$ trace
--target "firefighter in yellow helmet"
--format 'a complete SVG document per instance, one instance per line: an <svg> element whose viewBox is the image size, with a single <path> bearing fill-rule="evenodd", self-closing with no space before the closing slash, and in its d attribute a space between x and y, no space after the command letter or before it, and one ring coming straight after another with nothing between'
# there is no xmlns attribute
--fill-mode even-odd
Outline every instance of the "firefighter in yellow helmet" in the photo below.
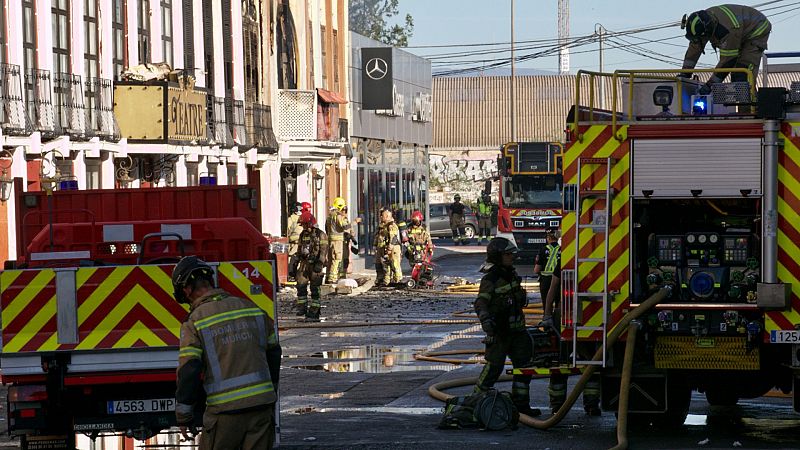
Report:
<svg viewBox="0 0 800 450"><path fill-rule="evenodd" d="M195 256L188 256L181 259L173 271L172 278L175 299L181 303L189 303L189 317L181 324L175 414L184 438L189 439L189 433L196 434L194 412L198 402L205 398L206 408L202 419L203 431L200 437L200 449L238 448L250 450L272 448L275 437L275 414L276 390L279 380L281 349L278 343L273 322L265 312L248 299L238 298L221 289L215 288L214 271L210 266Z"/></svg>
<svg viewBox="0 0 800 450"><path fill-rule="evenodd" d="M764 14L749 6L728 4L697 11L683 17L682 26L690 43L685 55L683 69L694 69L708 41L719 54L717 69L748 68L753 72L754 80L757 74L761 58L766 49L771 28L771 24ZM723 81L729 73L722 70L715 73L701 89L702 94L710 92L710 86ZM732 73L731 81L747 81L745 73ZM681 74L686 78L692 74Z"/></svg>
<svg viewBox="0 0 800 450"><path fill-rule="evenodd" d="M398 284L402 278L401 259L402 251L401 246L402 240L399 228L396 224L391 210L385 208L381 215L381 224L376 241L376 257L381 259L384 273L382 282L383 285Z"/></svg>
<svg viewBox="0 0 800 450"><path fill-rule="evenodd" d="M349 242L345 242L345 237L353 235L351 224L345 211L346 203L342 197L336 197L333 201L325 226L325 231L328 237L329 245L329 252L327 273L328 283L333 284L337 284L343 263L344 255L347 250ZM355 223L360 223L360 219L356 218Z"/></svg>

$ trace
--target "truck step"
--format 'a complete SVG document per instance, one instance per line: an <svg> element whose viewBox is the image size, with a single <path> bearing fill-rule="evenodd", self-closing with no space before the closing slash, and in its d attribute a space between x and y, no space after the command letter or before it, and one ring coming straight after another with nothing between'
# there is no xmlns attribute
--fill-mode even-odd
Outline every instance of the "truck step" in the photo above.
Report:
<svg viewBox="0 0 800 450"><path fill-rule="evenodd" d="M608 164L608 162L609 158L602 158L586 157L582 157L580 158L580 162L583 166L585 164L604 165ZM614 163L616 160L612 158L611 159L611 163Z"/></svg>
<svg viewBox="0 0 800 450"><path fill-rule="evenodd" d="M605 225L591 224L579 224L578 227L580 229L591 229L595 231L597 233L605 233Z"/></svg>
<svg viewBox="0 0 800 450"><path fill-rule="evenodd" d="M575 363L575 365L592 365L603 366L604 362L601 360L597 361L593 360L577 360L573 363Z"/></svg>
<svg viewBox="0 0 800 450"><path fill-rule="evenodd" d="M606 292L579 292L578 291L577 296L583 298L594 298L601 299L606 296Z"/></svg>
<svg viewBox="0 0 800 450"><path fill-rule="evenodd" d="M576 326L575 329L578 330L601 331L603 331L606 329L602 326Z"/></svg>
<svg viewBox="0 0 800 450"><path fill-rule="evenodd" d="M578 262L580 263L589 262L605 262L605 258L578 258Z"/></svg>

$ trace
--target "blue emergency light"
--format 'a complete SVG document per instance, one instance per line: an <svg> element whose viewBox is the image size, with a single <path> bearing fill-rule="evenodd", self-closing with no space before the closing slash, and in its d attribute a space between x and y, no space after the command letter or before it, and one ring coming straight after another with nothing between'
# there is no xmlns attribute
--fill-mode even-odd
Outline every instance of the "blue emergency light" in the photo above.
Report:
<svg viewBox="0 0 800 450"><path fill-rule="evenodd" d="M703 115L708 114L708 103L709 99L708 96L696 96L693 101L692 112L693 115Z"/></svg>

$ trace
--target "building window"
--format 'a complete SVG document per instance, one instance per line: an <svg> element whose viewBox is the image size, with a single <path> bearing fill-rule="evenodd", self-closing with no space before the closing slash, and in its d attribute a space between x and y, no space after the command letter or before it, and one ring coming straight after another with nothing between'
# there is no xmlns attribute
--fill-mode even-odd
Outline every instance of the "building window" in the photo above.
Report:
<svg viewBox="0 0 800 450"><path fill-rule="evenodd" d="M162 36L163 54L164 62L168 63L173 68L173 49L172 44L173 40L172 37L173 33L172 18L172 0L161 0L162 26Z"/></svg>
<svg viewBox="0 0 800 450"><path fill-rule="evenodd" d="M199 183L198 162L186 162L187 176L187 186L197 186Z"/></svg>
<svg viewBox="0 0 800 450"><path fill-rule="evenodd" d="M87 81L94 78L98 77L99 69L98 33L99 35L98 20L99 15L98 8L98 0L85 0L84 17L85 51L84 55L85 61L85 76Z"/></svg>
<svg viewBox="0 0 800 450"><path fill-rule="evenodd" d="M313 25L311 21L308 21L308 35L307 39L308 51L308 75L309 73L308 85L309 89L314 87L314 62L313 39Z"/></svg>
<svg viewBox="0 0 800 450"><path fill-rule="evenodd" d="M101 189L102 185L101 164L101 160L96 158L85 158L86 174L86 189Z"/></svg>
<svg viewBox="0 0 800 450"><path fill-rule="evenodd" d="M340 91L339 76L339 58L338 56L339 52L339 48L338 34L337 30L333 30L333 40L332 44L333 62L333 72L334 86L334 90L338 92Z"/></svg>
<svg viewBox="0 0 800 450"><path fill-rule="evenodd" d="M6 12L5 3L3 0L0 4L0 63L4 63L7 59L6 54L6 44L7 40L6 33Z"/></svg>
<svg viewBox="0 0 800 450"><path fill-rule="evenodd" d="M206 80L205 87L211 92L214 90L214 58L213 37L214 33L212 15L212 6L213 2L210 0L203 0L202 8L203 20L203 34L206 38L203 40L204 44L204 65ZM210 110L208 114L212 114Z"/></svg>
<svg viewBox="0 0 800 450"><path fill-rule="evenodd" d="M37 67L35 54L36 50L36 36L35 32L36 28L36 21L34 11L34 0L23 0L22 4L23 10L23 39L24 61L26 71Z"/></svg>
<svg viewBox="0 0 800 450"><path fill-rule="evenodd" d="M199 75L193 70L195 69L194 40L194 25L193 20L194 16L193 5L194 4L193 0L183 0L182 15L183 20L181 26L183 30L184 36L183 48L184 52L184 69L192 69L190 75L195 76Z"/></svg>
<svg viewBox="0 0 800 450"><path fill-rule="evenodd" d="M228 185L238 185L238 170L237 165L233 164L226 164L227 173Z"/></svg>
<svg viewBox="0 0 800 450"><path fill-rule="evenodd" d="M113 69L114 77L117 81L125 67L126 59L126 52L124 34L125 15L124 0L113 0L112 25L113 55Z"/></svg>
<svg viewBox="0 0 800 450"><path fill-rule="evenodd" d="M142 64L151 62L150 44L151 40L150 35L150 0L137 0L138 18L138 47L139 63Z"/></svg>
<svg viewBox="0 0 800 450"><path fill-rule="evenodd" d="M258 31L259 30L260 16L253 2L248 1L243 4L247 6L243 15L243 47L245 90L245 101L249 103L258 103L260 98L259 80L260 42Z"/></svg>
<svg viewBox="0 0 800 450"><path fill-rule="evenodd" d="M233 84L234 72L233 49L231 21L231 0L222 0L222 24L223 50L225 91L225 95L230 98L233 98Z"/></svg>
<svg viewBox="0 0 800 450"><path fill-rule="evenodd" d="M60 73L70 73L70 41L69 0L52 0L52 5L51 9L53 34L52 38L53 42L53 72L57 74Z"/></svg>
<svg viewBox="0 0 800 450"><path fill-rule="evenodd" d="M321 64L322 86L325 89L329 89L327 81L327 71L328 67L327 60L327 42L326 27L322 25L320 29L321 35L320 43L321 45Z"/></svg>

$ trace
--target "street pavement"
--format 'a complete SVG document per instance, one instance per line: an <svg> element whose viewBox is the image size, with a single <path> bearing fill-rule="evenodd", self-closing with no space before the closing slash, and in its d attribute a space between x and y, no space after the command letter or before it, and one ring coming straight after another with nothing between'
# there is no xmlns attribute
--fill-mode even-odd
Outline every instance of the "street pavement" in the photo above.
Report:
<svg viewBox="0 0 800 450"><path fill-rule="evenodd" d="M481 366L473 364L458 366L451 364L418 361L412 356L419 352L481 348L482 331L477 323L419 323L439 320L468 321L474 294L459 294L440 291L390 291L370 291L354 296L327 296L323 302L323 323L311 325L297 320L290 312L292 296L284 292L280 305L281 343L285 352L282 367L280 416L281 448L401 449L479 449L488 448L579 449L610 448L616 444L615 412L604 412L601 417L588 417L580 406L574 407L562 422L550 430L541 431L523 426L514 431L440 430L436 428L441 416L443 404L427 395L429 385L450 379L477 376ZM778 397L744 400L733 408L710 408L702 394L694 393L690 415L685 425L676 430L634 430L629 434L631 448L664 449L701 448L800 448L800 421L792 409L791 399ZM479 277L477 270L483 260L483 253L478 251L437 260L437 273L444 276ZM533 406L547 411L547 380L534 380L531 386ZM467 394L471 387L452 389L451 394ZM500 383L501 390L510 390L510 383Z"/></svg>

